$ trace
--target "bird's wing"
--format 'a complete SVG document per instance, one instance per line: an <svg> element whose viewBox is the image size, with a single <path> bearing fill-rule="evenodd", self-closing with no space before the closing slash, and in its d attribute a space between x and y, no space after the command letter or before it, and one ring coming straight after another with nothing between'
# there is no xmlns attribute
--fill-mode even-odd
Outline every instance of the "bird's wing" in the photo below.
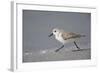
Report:
<svg viewBox="0 0 100 73"><path fill-rule="evenodd" d="M80 35L75 33L69 32L64 32L62 35L63 39L65 40L75 38L80 38L82 36Z"/></svg>

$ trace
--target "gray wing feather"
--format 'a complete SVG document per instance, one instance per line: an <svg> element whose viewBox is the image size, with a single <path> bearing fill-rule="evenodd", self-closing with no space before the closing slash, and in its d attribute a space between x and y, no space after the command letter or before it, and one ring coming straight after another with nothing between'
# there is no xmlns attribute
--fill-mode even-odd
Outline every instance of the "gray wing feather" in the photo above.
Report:
<svg viewBox="0 0 100 73"><path fill-rule="evenodd" d="M64 40L66 40L74 38L80 38L81 36L82 35L70 32L65 32L67 33L63 33L62 36Z"/></svg>

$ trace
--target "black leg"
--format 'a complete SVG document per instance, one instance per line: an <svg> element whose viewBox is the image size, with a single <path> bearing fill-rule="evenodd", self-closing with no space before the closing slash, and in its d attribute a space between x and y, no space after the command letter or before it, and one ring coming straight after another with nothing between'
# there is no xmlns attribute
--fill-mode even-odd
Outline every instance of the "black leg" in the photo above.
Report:
<svg viewBox="0 0 100 73"><path fill-rule="evenodd" d="M63 44L60 48L55 50L55 52L57 52L65 46Z"/></svg>
<svg viewBox="0 0 100 73"><path fill-rule="evenodd" d="M74 43L77 49L80 50L80 49L74 40Z"/></svg>

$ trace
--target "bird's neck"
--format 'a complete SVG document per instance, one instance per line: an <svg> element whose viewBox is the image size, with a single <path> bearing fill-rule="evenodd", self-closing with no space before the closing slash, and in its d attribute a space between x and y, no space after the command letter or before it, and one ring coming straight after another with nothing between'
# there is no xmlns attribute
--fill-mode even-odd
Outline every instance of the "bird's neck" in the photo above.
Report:
<svg viewBox="0 0 100 73"><path fill-rule="evenodd" d="M60 31L59 33L54 36L59 37L61 35Z"/></svg>

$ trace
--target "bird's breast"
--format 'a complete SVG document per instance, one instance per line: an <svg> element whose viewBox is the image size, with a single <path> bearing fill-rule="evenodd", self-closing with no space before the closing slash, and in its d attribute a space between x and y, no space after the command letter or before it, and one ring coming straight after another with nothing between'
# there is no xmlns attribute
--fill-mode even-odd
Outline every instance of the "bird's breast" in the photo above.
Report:
<svg viewBox="0 0 100 73"><path fill-rule="evenodd" d="M66 41L62 38L61 34L62 35L60 32L59 34L55 35L56 40L57 40L62 43L64 44Z"/></svg>

